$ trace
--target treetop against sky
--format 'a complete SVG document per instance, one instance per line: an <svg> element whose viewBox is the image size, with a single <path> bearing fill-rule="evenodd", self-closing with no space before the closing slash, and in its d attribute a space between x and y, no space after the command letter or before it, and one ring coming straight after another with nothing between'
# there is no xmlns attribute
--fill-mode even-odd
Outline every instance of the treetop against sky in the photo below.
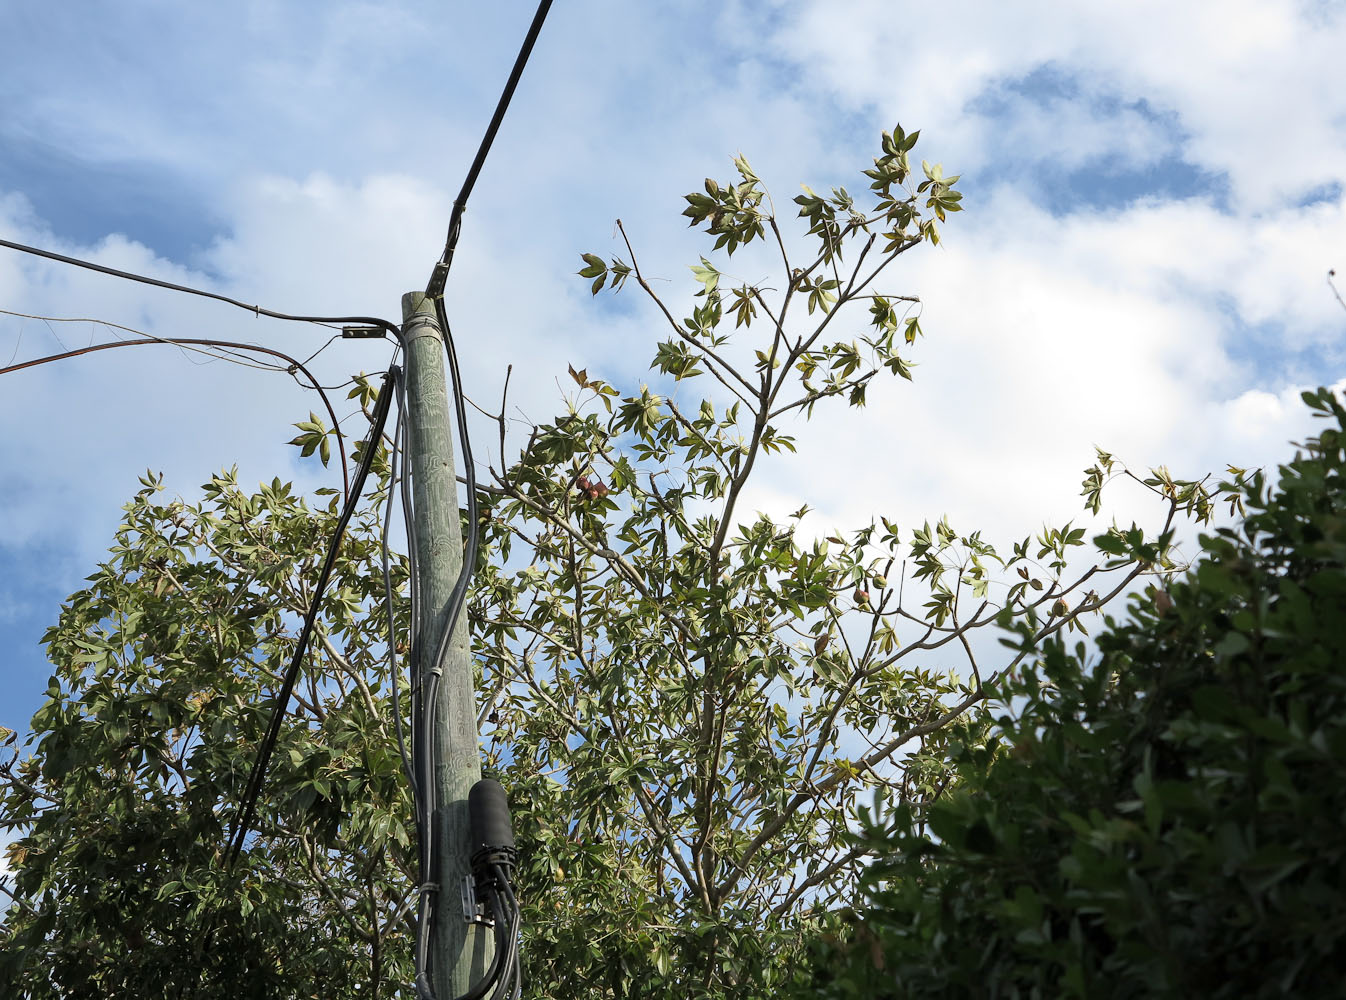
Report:
<svg viewBox="0 0 1346 1000"><path fill-rule="evenodd" d="M469 391L480 403L497 399L508 364L519 416L542 421L556 409L568 364L633 391L644 378L656 318L636 296L593 299L575 274L579 251L620 253L619 216L662 295L689 297L701 243L676 220L682 194L744 152L784 210L799 184L859 190L880 129L921 129L923 155L960 175L965 206L938 249L904 261L898 284L921 300L912 381L875 395L863 412L824 413L797 429L799 453L753 486L743 506L781 516L809 503L804 529L821 534L884 514L909 527L942 512L1003 542L1080 514L1079 476L1100 444L1137 468L1162 460L1188 473L1267 463L1304 430L1298 389L1342 379L1341 313L1323 279L1341 251L1346 169L1346 17L1330 4L1262 2L1075 8L1044 4L976 5L951 25L922 6L874 2L700 3L659 11L639 5L572 3L554 10L470 206L448 295ZM450 202L503 81L530 11L484 9L453 19L431 3L252 5L214 11L151 2L131 10L13 5L1 12L0 234L293 311L370 312L395 318L399 294L420 284L441 243ZM0 723L24 730L49 673L37 639L105 550L121 508L147 467L164 471L168 489L192 496L216 469L238 463L242 482L292 477L303 490L331 484L333 471L297 464L286 430L317 404L286 378L167 351L115 351L7 376L0 403L6 536L0 540L0 639L9 653ZM254 340L308 356L327 339L204 303L0 253L0 308L37 315L102 318L156 334ZM17 361L110 337L107 328L0 316L0 348ZM329 384L384 365L383 347L339 341L312 363ZM1140 517L1149 497L1121 492L1109 514ZM748 254L722 267L743 282L761 278Z"/></svg>

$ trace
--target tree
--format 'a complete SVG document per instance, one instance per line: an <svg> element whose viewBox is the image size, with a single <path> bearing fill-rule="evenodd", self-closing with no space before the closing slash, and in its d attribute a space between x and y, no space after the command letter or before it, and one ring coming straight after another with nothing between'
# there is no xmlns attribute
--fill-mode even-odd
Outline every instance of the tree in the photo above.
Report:
<svg viewBox="0 0 1346 1000"><path fill-rule="evenodd" d="M977 663L969 635L994 621L1002 605L1015 618L1040 612L1036 639L1072 626L1169 554L1171 520L1182 509L1207 517L1211 498L1202 485L1155 473L1147 484L1167 499L1169 520L1158 540L1135 528L1117 532L1112 581L1095 569L1066 580L1067 552L1085 533L1068 525L1021 541L1003 559L979 533L959 533L944 519L916 528L906 542L887 518L841 536L797 538L799 513L783 523L740 509L745 487L763 461L794 448L787 421L839 400L860 407L879 375L912 376L905 353L921 333L914 298L879 288L893 262L924 242L938 243L938 224L960 207L955 178L926 163L912 191L908 156L918 136L888 132L868 177L873 207L864 208L842 187L823 198L807 188L795 200L808 231L801 248L785 236L757 175L741 156L734 179L688 196L685 214L729 255L760 243L772 245L783 278L776 289L734 281L707 256L691 269L700 288L682 320L654 293L618 223L627 253L614 259L582 255L593 293L638 284L664 322L653 365L684 402L647 387L628 397L586 370L570 371L579 390L564 418L537 427L516 464L492 475L483 523L487 541L471 611L476 647L491 694L489 759L507 777L524 837L530 978L554 997L698 995L772 996L789 974L808 922L846 896L870 849L845 835L858 805L883 787L919 812L948 780L948 740L997 671ZM1085 484L1091 506L1118 467L1102 453ZM901 577L904 554L928 600L915 611ZM967 657L965 677L930 664L948 649ZM862 305L868 331L857 339L840 325ZM990 589L1005 570L1011 580L994 600Z"/></svg>
<svg viewBox="0 0 1346 1000"><path fill-rule="evenodd" d="M384 658L376 523L369 510L347 538L292 711L277 750L260 828L232 874L222 871L222 844L272 707L270 696L293 650L295 617L303 614L336 508L314 509L278 480L248 496L230 471L211 478L199 503L159 500L160 481L147 473L129 505L109 558L67 602L45 640L54 670L47 701L33 718L30 755L9 760L4 769L4 826L26 832L9 850L16 883L4 930L0 977L30 996L228 996L390 996L389 982L406 979L409 896L416 866L407 827L410 808L393 737Z"/></svg>
<svg viewBox="0 0 1346 1000"><path fill-rule="evenodd" d="M680 403L646 385L631 394L572 366L578 393L558 419L535 427L518 460L501 464L480 487L482 545L469 611L490 766L509 787L521 844L529 989L547 997L772 995L789 974L810 928L849 893L870 849L846 837L857 808L882 787L920 814L951 778L948 756L963 719L1001 668L977 663L969 637L1006 609L1014 619L1037 614L1035 640L1071 627L1168 556L1176 513L1210 514L1207 489L1157 472L1145 481L1168 505L1160 536L1118 530L1114 562L1067 578L1067 554L1084 536L1069 524L1015 544L1009 556L942 519L902 535L889 519L827 539L797 536L803 509L783 524L741 508L753 472L795 448L787 425L839 400L860 407L880 374L912 378L906 351L922 333L914 297L877 290L896 259L939 236L938 224L960 208L955 178L926 163L914 178L908 158L918 138L898 128L883 136L864 209L844 188L795 198L806 235L786 236L760 180L741 156L736 179L688 196L686 214L726 256L771 246L783 274L778 288L734 282L709 256L691 269L701 288L681 322L653 292L634 257L582 257L593 292L639 284L667 326L652 365L660 384L678 384ZM248 848L230 873L219 855L315 574L316 541L331 535L338 497L315 509L279 480L249 495L225 472L194 503L159 500L153 476L129 505L110 558L68 603L46 639L55 674L25 747L4 769L4 825L26 832L10 851L16 880L0 972L34 996L159 993L204 973L198 995L376 996L407 980L413 861L410 808L396 750L374 506L353 522ZM331 427L305 420L295 444L325 463ZM1085 483L1091 506L1118 467L1103 453ZM378 444L376 503L390 488L386 444ZM843 335L840 325L862 305L868 332ZM951 651L966 659L963 675L933 661ZM353 391L367 407L376 390L362 379ZM399 595L408 575L400 557L392 568ZM405 635L405 600L394 614Z"/></svg>
<svg viewBox="0 0 1346 1000"><path fill-rule="evenodd" d="M1204 556L1186 578L1133 595L1130 620L1108 623L1093 657L1054 638L1000 685L980 716L967 721L951 791L921 818L899 804L873 813L859 841L882 855L863 875L864 901L845 930L817 949L818 979L809 996L1320 997L1338 992L1346 947L1346 898L1340 818L1346 805L1346 470L1346 411L1327 389L1304 394L1312 409L1335 422L1283 467L1274 493L1259 472L1239 486L1252 513L1240 525L1202 539ZM1014 645L1030 648L1029 623L1020 621Z"/></svg>

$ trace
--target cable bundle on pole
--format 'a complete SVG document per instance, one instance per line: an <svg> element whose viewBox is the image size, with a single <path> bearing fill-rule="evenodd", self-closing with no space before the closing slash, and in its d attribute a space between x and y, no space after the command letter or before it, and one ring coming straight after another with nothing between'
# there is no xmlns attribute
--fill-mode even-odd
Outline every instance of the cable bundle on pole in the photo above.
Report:
<svg viewBox="0 0 1346 1000"><path fill-rule="evenodd" d="M496 952L480 979L461 995L460 1000L480 1000L488 995L499 1000L518 995L520 911L513 884L515 855L504 790L491 779L475 782L468 797L471 898L479 902L460 918L452 907L465 887L439 884L441 860L437 854L439 793L435 772L435 743L441 679L449 663L451 636L461 616L477 548L476 530L468 530L463 563L445 602L441 630L426 645L426 615L434 612L419 582L423 566L415 529L418 517L410 463L404 453L408 443L408 407L405 374L394 366L391 383L398 405L381 542L390 663L393 671L395 729L411 789L418 846L417 930L414 948L416 993L424 1000L437 996L430 978L437 956L431 953L433 921L458 919L492 928ZM398 648L388 543L394 489L400 496L407 532L410 579L411 640L405 660L411 675L411 732L409 752L402 726ZM465 412L455 366L451 362L460 445L471 459L463 421ZM469 518L476 518L475 484L469 472Z"/></svg>
<svg viewBox="0 0 1346 1000"><path fill-rule="evenodd" d="M437 810L433 752L439 686L476 561L479 541L475 472L458 359L443 300L445 284L459 238L464 209L549 10L552 0L541 0L491 120L453 206L444 248L427 284L425 296L433 301L435 317L443 335L466 483L467 532L460 571L448 599L443 629L432 651L413 638L419 634L420 616L426 613L422 596L412 592L412 699L412 760L408 770L415 800L421 865L415 957L415 987L420 1000L436 1000L430 977L430 921L455 919L444 904L455 899L455 886L435 885L437 832L433 829ZM496 949L488 970L459 1000L480 1000L489 993L493 1000L517 997L521 990L519 953L520 909L513 887L515 853L503 788L490 779L475 783L468 798L473 840L472 880L481 912L465 914L466 919L494 927ZM404 470L402 494L412 560L418 556L412 526L415 514ZM390 632L390 646L397 645Z"/></svg>

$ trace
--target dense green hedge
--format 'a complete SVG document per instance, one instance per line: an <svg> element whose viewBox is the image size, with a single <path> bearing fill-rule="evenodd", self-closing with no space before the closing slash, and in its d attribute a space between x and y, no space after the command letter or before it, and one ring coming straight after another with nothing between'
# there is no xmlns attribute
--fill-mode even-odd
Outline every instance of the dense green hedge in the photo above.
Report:
<svg viewBox="0 0 1346 1000"><path fill-rule="evenodd" d="M881 810L864 836L886 854L864 877L862 909L817 948L818 978L810 996L923 997L1325 997L1346 995L1346 575L1346 494L1343 489L1345 411L1326 389L1304 395L1311 408L1341 425L1302 446L1271 491L1257 475L1246 486L1247 516L1239 530L1225 529L1202 541L1204 551L1193 571L1156 599L1154 587L1138 598L1127 623L1108 622L1093 656L1053 641L998 693L984 739L971 740L959 758L957 790L936 805L924 830L904 808Z"/></svg>

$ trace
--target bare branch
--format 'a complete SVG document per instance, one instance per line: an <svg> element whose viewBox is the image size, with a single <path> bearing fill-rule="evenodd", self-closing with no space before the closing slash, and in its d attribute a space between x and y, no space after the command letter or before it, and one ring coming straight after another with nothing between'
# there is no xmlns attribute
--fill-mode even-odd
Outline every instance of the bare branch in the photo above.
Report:
<svg viewBox="0 0 1346 1000"><path fill-rule="evenodd" d="M838 872L869 852L867 846L857 845L812 875L799 882L787 896L771 910L774 916L784 916L808 890L825 882Z"/></svg>

